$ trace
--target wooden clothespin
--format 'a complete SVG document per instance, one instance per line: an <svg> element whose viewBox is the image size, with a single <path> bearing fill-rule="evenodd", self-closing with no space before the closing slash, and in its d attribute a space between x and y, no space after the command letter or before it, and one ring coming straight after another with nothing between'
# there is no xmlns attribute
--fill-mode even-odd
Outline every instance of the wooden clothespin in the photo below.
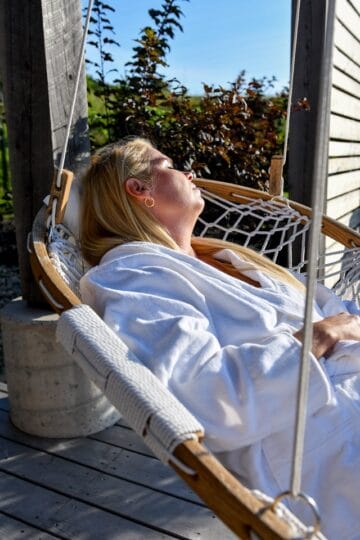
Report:
<svg viewBox="0 0 360 540"><path fill-rule="evenodd" d="M283 156L279 155L274 155L271 160L269 180L269 194L276 196L283 196L283 175L282 177L283 169Z"/></svg>
<svg viewBox="0 0 360 540"><path fill-rule="evenodd" d="M66 205L68 200L73 179L75 175L70 171L63 168L61 175L61 183L60 187L57 187L56 182L56 174L51 187L50 196L47 213L50 215L52 211L54 200L56 200L55 224L62 223L65 211Z"/></svg>

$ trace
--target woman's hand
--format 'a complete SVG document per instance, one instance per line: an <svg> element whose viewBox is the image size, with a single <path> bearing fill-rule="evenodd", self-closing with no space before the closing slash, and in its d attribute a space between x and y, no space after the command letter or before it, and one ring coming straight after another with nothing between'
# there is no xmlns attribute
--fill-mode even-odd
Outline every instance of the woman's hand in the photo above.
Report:
<svg viewBox="0 0 360 540"><path fill-rule="evenodd" d="M313 328L312 351L316 358L327 357L330 355L337 342L341 340L351 340L360 341L360 316L342 312L337 315L325 318L324 319L313 324ZM303 329L293 334L301 343L303 340Z"/></svg>

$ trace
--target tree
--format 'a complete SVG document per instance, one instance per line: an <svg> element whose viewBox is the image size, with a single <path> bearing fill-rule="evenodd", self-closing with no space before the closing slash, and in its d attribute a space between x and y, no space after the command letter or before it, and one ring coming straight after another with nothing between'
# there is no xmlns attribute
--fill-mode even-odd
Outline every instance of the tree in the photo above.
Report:
<svg viewBox="0 0 360 540"><path fill-rule="evenodd" d="M262 189L267 186L268 173L271 157L279 152L282 143L281 130L285 115L287 94L285 90L271 99L268 95L274 80L265 79L246 81L243 71L228 88L204 84L204 95L197 97L189 96L187 89L176 79L166 79L163 69L167 67L166 57L177 30L182 31L181 18L183 14L177 0L165 0L159 10L148 10L153 24L142 29L134 47L132 59L127 63L129 70L127 76L105 85L103 64L97 64L103 70L96 72L100 80L90 86L98 85L96 94L106 105L106 114L97 113L92 140L100 145L127 135L141 135L150 139L162 150L175 159L176 166L191 169L200 176L239 183ZM102 33L97 31L95 41L90 42L101 52L105 41ZM112 59L108 54L105 59L111 63ZM107 140L103 139L106 127Z"/></svg>

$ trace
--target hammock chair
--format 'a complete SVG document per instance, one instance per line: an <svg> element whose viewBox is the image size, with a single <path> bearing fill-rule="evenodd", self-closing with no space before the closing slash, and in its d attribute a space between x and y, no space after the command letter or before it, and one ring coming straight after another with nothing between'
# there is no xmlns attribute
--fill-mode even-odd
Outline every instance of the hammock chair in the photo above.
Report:
<svg viewBox="0 0 360 540"><path fill-rule="evenodd" d="M63 194L69 193L73 174L63 170L60 194L50 196L50 208L43 207L35 219L30 242L30 259L34 275L48 302L57 313L62 314L58 324L57 337L68 352L115 406L127 422L162 461L170 464L175 470L198 494L215 513L241 538L250 538L250 529L261 538L293 538L306 536L308 530L280 505L274 511L270 508L273 503L260 494L251 492L241 485L200 442L203 435L202 427L189 413L133 355L122 342L89 307L82 304L79 293L79 279L88 267L82 258L77 239L70 227L74 227L73 216L66 212L66 199ZM290 201L281 200L263 192L226 183L199 179L197 184L212 207L212 222L208 224L203 217L199 221L200 234L214 233L218 237L242 240L242 244L255 246L276 261L284 252L291 261L292 248L298 240L304 246L309 231L311 212L309 208ZM338 294L354 297L359 296L360 234L323 216L323 234L346 246L346 262L340 269L342 286L337 282L334 288ZM47 242L48 232L46 221L52 209L56 224L51 233L51 241ZM69 206L76 210L76 188ZM307 263L303 255L302 260L292 268L297 269ZM229 227L224 226L229 222L235 222ZM354 260L359 270L354 271ZM319 268L321 274L326 263ZM274 234L278 239L273 245ZM313 538L322 538L319 533Z"/></svg>
<svg viewBox="0 0 360 540"><path fill-rule="evenodd" d="M67 351L115 406L124 418L161 460L171 465L174 469L234 533L245 539L253 538L252 532L261 538L276 539L307 537L324 538L319 531L319 521L314 506L315 525L308 529L281 502L283 494L273 500L260 493L248 490L223 467L201 442L204 435L202 426L141 362L89 307L82 304L79 291L79 279L88 268L82 257L77 237L78 194L76 181L71 189L73 173L63 170L63 160L46 206L40 210L35 220L29 241L30 260L35 278L45 297L54 310L61 315L58 325L57 337ZM213 236L251 247L297 272L308 268L314 272L316 266L318 279L332 279L335 293L345 298L359 302L360 248L360 234L302 205L274 195L236 185L210 180L196 179L196 183L201 189L210 209L205 216L200 217L196 232L200 236ZM320 255L316 265L305 247L309 244L309 235L319 233L311 225L317 218L320 222L321 234L343 245L341 251Z"/></svg>

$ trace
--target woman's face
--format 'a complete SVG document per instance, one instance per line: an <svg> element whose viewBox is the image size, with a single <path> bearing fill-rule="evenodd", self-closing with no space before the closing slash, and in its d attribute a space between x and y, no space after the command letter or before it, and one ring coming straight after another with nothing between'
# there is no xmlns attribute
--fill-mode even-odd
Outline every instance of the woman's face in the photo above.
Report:
<svg viewBox="0 0 360 540"><path fill-rule="evenodd" d="M198 216L204 208L204 201L199 190L192 181L194 175L190 172L177 170L173 168L172 160L157 150L152 149L150 155L153 183L150 194L154 201L153 213L161 223L167 226L175 219L191 220L195 222Z"/></svg>

